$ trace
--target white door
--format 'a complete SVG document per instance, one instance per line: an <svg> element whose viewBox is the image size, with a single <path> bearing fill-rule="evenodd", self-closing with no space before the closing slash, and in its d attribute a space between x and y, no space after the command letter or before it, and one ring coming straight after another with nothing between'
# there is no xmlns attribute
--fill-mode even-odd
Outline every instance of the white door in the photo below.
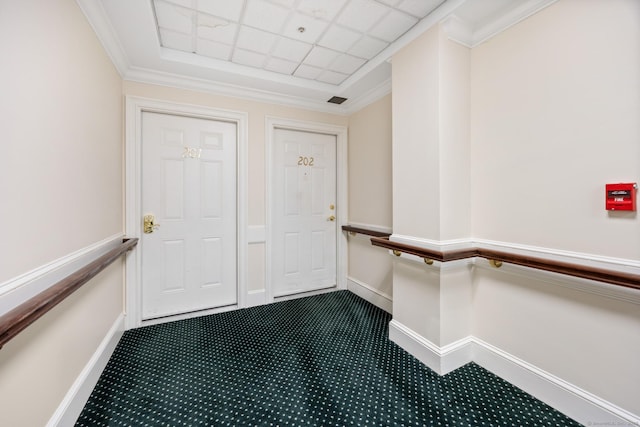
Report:
<svg viewBox="0 0 640 427"><path fill-rule="evenodd" d="M142 259L142 319L149 319L236 304L237 300L236 236L236 151L237 133L235 123L156 113L144 112L142 116L142 200L141 209L144 216L154 215L154 226L151 233L143 233L141 241Z"/></svg>
<svg viewBox="0 0 640 427"><path fill-rule="evenodd" d="M336 219L337 215L336 196L336 136L281 129L275 129L273 141L273 182L271 187L272 207L271 283L273 296L277 297L327 288L336 286Z"/></svg>

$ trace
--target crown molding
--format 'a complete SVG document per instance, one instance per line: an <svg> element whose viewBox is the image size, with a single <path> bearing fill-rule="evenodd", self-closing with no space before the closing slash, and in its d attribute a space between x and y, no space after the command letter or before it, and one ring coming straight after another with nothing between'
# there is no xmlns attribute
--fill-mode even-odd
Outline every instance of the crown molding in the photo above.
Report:
<svg viewBox="0 0 640 427"><path fill-rule="evenodd" d="M76 0L77 3L115 67L121 76L124 76L130 65L128 58L115 30L112 25L103 6L102 2L93 0Z"/></svg>
<svg viewBox="0 0 640 427"><path fill-rule="evenodd" d="M346 114L345 108L323 102L311 100L301 97L240 86L182 75L135 67L130 67L123 77L124 80L190 90L266 103L298 108L320 112L342 115Z"/></svg>
<svg viewBox="0 0 640 427"><path fill-rule="evenodd" d="M349 99L343 109L344 113L348 115L352 114L377 101L392 92L392 79L389 78L358 97Z"/></svg>
<svg viewBox="0 0 640 427"><path fill-rule="evenodd" d="M469 48L473 48L481 44L509 28L556 2L558 0L529 0L516 7L499 15L495 18L482 23L475 29L471 23L465 21L455 14L448 17L443 24L443 29L449 39Z"/></svg>

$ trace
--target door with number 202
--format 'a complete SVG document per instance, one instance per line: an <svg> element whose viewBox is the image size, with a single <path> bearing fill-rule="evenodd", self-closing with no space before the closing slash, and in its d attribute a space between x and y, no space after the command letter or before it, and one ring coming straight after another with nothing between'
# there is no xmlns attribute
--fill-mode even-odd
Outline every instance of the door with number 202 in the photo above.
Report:
<svg viewBox="0 0 640 427"><path fill-rule="evenodd" d="M336 136L330 135L275 128L273 141L272 214L272 275L271 280L274 297L278 297L333 287L336 287L336 219L337 215L336 196Z"/></svg>

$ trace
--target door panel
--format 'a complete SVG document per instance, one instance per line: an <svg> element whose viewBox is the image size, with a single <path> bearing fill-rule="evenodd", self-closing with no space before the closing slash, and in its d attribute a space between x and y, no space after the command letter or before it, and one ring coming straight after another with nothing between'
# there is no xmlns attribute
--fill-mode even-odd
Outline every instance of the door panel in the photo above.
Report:
<svg viewBox="0 0 640 427"><path fill-rule="evenodd" d="M236 126L232 123L155 113L143 112L142 124L142 215L153 214L159 227L150 234L143 234L141 241L142 255L142 293L143 319L147 319L236 304L237 300L236 233Z"/></svg>
<svg viewBox="0 0 640 427"><path fill-rule="evenodd" d="M272 281L273 295L277 297L336 286L336 179L336 137L331 135L276 129L274 136L273 181L272 238Z"/></svg>

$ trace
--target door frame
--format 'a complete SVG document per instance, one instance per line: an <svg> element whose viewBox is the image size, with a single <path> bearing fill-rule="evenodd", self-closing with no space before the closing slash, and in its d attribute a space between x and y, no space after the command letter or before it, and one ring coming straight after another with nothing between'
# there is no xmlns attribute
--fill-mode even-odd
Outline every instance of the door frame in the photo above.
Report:
<svg viewBox="0 0 640 427"><path fill-rule="evenodd" d="M247 205L248 123L248 113L133 96L126 96L125 128L125 235L140 238L142 232L141 221L142 215L141 206L142 184L142 116L144 112L161 113L203 119L233 122L237 127L236 164L236 225L237 251L236 255L237 305L151 320L142 321L142 289L141 246L127 257L125 264L125 329L131 329L145 325L245 307L247 290L246 280L247 276Z"/></svg>
<svg viewBox="0 0 640 427"><path fill-rule="evenodd" d="M272 223L274 217L273 197L269 197L273 190L274 133L276 129L280 129L319 133L336 136L336 203L338 207L336 217L336 289L347 289L347 268L348 262L347 239L341 228L348 220L348 183L347 179L348 127L324 123L289 119L271 116L265 116L265 131L266 151L265 155L266 187L266 243L265 289L266 293L266 303L274 302L272 279L272 244L273 240ZM328 292L333 290L319 290L302 293L304 296ZM284 300L298 297L297 295L281 297L277 300Z"/></svg>

